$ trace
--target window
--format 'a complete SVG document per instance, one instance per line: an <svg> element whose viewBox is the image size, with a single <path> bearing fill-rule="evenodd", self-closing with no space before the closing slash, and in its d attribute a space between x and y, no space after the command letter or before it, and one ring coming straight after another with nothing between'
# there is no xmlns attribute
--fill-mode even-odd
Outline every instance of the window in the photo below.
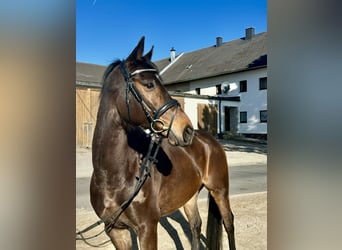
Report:
<svg viewBox="0 0 342 250"><path fill-rule="evenodd" d="M267 77L262 77L264 78L259 78L259 89L262 90L267 89Z"/></svg>
<svg viewBox="0 0 342 250"><path fill-rule="evenodd" d="M261 110L260 113L260 122L265 123L267 122L267 110Z"/></svg>
<svg viewBox="0 0 342 250"><path fill-rule="evenodd" d="M221 84L217 84L219 85L216 85L216 94L218 95L222 94L221 88Z"/></svg>
<svg viewBox="0 0 342 250"><path fill-rule="evenodd" d="M242 80L244 81L240 81L240 92L247 92L247 80Z"/></svg>
<svg viewBox="0 0 342 250"><path fill-rule="evenodd" d="M196 88L195 90L197 95L200 95L200 88Z"/></svg>
<svg viewBox="0 0 342 250"><path fill-rule="evenodd" d="M241 112L240 113L240 123L247 123L247 112L245 111Z"/></svg>

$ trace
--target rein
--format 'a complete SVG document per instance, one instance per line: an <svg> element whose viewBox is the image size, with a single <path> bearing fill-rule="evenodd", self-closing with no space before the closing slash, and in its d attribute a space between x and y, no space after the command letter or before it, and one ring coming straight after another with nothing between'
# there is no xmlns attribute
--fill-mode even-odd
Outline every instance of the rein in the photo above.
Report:
<svg viewBox="0 0 342 250"><path fill-rule="evenodd" d="M84 234L94 228L103 223L105 224L105 230L107 233L112 230L118 220L120 216L131 203L137 195L147 179L147 178L151 176L151 169L152 165L158 163L157 156L158 152L160 148L162 137L157 134L152 133L148 151L143 162L139 165L141 165L139 177L136 177L138 182L136 184L133 192L127 200L121 204L119 208L108 216L101 219L84 229L80 231L76 232L76 240L82 240L88 245L94 247L100 247L111 241L103 242L97 245L92 244L87 240L94 238L98 236L104 232L104 230L99 233L89 237L85 237Z"/></svg>

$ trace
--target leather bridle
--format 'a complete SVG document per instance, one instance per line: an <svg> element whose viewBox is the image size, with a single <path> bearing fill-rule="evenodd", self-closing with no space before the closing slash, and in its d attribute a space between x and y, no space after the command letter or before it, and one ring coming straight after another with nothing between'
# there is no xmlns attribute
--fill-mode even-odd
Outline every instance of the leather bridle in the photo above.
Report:
<svg viewBox="0 0 342 250"><path fill-rule="evenodd" d="M129 73L125 64L124 59L120 64L120 68L125 80L126 84L126 104L128 111L128 117L131 121L130 105L129 100L129 93L131 92L136 100L141 106L147 119L150 124L150 127L153 133L159 134L167 130L167 138L170 132L175 115L180 105L178 101L172 98L166 103L157 109L153 107L147 102L146 102L141 94L135 86L132 79L132 76L144 72L153 72L157 74L157 69L138 69L131 73ZM165 126L165 124L160 118L163 114L174 106L176 107L173 113L169 126Z"/></svg>

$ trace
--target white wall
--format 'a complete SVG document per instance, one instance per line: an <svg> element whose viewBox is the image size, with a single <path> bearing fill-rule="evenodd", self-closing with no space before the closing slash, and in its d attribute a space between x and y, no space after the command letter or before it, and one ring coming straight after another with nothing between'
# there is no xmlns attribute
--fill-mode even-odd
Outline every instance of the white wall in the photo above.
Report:
<svg viewBox="0 0 342 250"><path fill-rule="evenodd" d="M240 102L232 102L222 101L221 106L221 120L224 121L224 106L233 107L238 107L238 117L241 111L247 111L247 123L238 123L238 133L253 133L267 134L267 123L260 123L260 110L267 110L267 90L259 90L259 78L267 77L267 69L265 68L260 69L236 73L228 75L220 76L209 79L203 79L196 81L190 83L190 91L187 93L196 94L195 88L201 88L201 95L205 95L216 96L216 85L221 84L229 84L230 88L229 92L226 94L222 94L222 96L230 96L228 97L240 96ZM185 98L185 111L188 115L196 128L197 128L197 103L217 104L219 108L219 102L199 99ZM247 80L247 92L240 92L240 81ZM221 126L222 132L224 125L222 121Z"/></svg>
<svg viewBox="0 0 342 250"><path fill-rule="evenodd" d="M239 133L254 133L267 134L267 123L260 123L260 110L267 110L267 90L259 90L259 78L267 77L267 73L266 68L262 69L254 70L235 74L229 79L229 83L232 88L228 93L227 96L240 96L239 112L247 111L247 123L239 123L238 127ZM240 92L240 81L247 80L247 92Z"/></svg>
<svg viewBox="0 0 342 250"><path fill-rule="evenodd" d="M193 125L195 129L198 129L198 104L215 104L215 102L205 99L201 99L189 98L185 97L184 100L184 110L186 114L187 114Z"/></svg>

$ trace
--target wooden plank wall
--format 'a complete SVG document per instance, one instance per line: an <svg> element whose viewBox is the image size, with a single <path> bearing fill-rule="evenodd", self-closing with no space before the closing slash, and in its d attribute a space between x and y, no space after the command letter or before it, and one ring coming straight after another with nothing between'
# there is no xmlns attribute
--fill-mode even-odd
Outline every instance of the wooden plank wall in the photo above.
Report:
<svg viewBox="0 0 342 250"><path fill-rule="evenodd" d="M92 88L85 88L77 87L76 90L76 145L82 147L91 147L94 130L96 122L97 110L98 110L100 89Z"/></svg>

